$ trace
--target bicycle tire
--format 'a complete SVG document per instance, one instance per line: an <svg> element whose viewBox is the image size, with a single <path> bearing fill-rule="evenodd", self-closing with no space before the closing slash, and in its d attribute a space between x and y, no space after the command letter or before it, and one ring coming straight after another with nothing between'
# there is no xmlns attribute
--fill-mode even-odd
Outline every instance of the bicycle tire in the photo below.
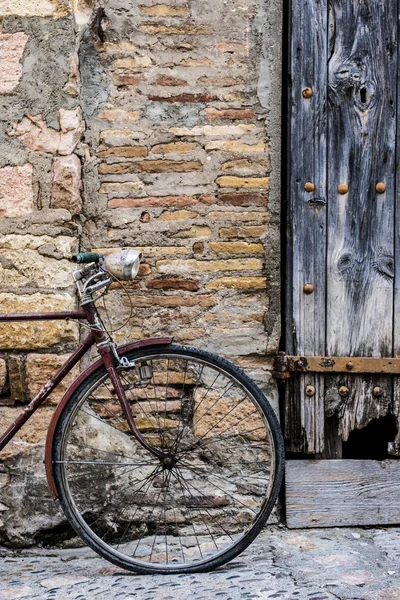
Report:
<svg viewBox="0 0 400 600"><path fill-rule="evenodd" d="M279 493L284 470L284 447L280 427L274 411L257 385L240 369L228 361L208 352L178 345L165 345L126 352L126 357L137 366L121 371L120 375L131 401L137 425L148 441L168 454L175 463L167 467L133 438L112 393L106 371L102 366L87 378L73 394L61 414L55 433L52 456L55 481L61 506L72 527L92 549L109 561L125 569L139 573L192 573L212 570L234 558L252 542L267 521ZM152 368L151 379L145 384L139 379L140 365ZM245 397L232 408L237 398L237 390L245 392ZM157 388L165 386L164 398ZM164 411L158 404L164 401ZM226 461L227 457L239 460Z"/></svg>

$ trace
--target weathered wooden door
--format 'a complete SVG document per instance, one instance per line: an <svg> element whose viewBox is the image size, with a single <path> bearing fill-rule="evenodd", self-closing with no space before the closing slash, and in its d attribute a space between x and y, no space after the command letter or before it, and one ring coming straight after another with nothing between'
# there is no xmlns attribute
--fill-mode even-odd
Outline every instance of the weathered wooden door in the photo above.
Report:
<svg viewBox="0 0 400 600"><path fill-rule="evenodd" d="M287 448L291 453L287 471L287 512L290 525L356 524L400 522L400 499L393 500L391 511L383 510L382 503L395 492L399 498L400 464L393 460L378 464L374 460L399 454L399 377L389 373L394 365L380 366L379 361L351 360L355 357L400 357L400 189L398 103L398 73L400 66L398 47L399 1L392 0L292 0L290 9L289 146L288 233L287 238L288 275L286 314L286 354L296 356L343 357L342 370L336 374L331 362L320 360L316 370L297 368L304 373L293 374L287 382L285 428ZM348 504L343 519L329 507L344 495ZM364 430L364 452L357 453L357 441L349 444L355 431ZM385 451L376 449L376 436L387 445ZM369 431L371 436L369 453L365 450ZM363 497L367 480L371 496ZM357 514L365 502L367 515ZM321 460L318 464L303 459L308 457Z"/></svg>

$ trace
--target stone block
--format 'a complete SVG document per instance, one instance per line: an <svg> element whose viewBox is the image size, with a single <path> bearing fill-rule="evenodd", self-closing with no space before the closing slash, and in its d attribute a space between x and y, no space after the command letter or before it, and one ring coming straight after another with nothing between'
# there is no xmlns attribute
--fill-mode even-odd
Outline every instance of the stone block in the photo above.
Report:
<svg viewBox="0 0 400 600"><path fill-rule="evenodd" d="M28 234L22 235L10 234L8 235L0 235L0 272L3 288L16 288L20 290L22 286L45 288L52 290L69 288L72 284L71 274L72 266L69 259L72 253L77 250L77 238L62 236L55 238L48 236L35 236Z"/></svg>
<svg viewBox="0 0 400 600"><path fill-rule="evenodd" d="M27 350L32 350L40 348L46 348L61 343L78 341L78 324L64 321L37 321L35 322L22 322L0 323L0 348L6 350L12 349ZM29 295L19 295L8 293L0 293L0 313L54 312L59 311L74 310L75 306L74 299L70 296L62 296L58 294L43 294L37 293Z"/></svg>
<svg viewBox="0 0 400 600"><path fill-rule="evenodd" d="M264 174L270 170L270 166L269 162L265 159L245 158L247 159L240 159L228 161L222 164L221 168L223 172L227 172L231 174L239 175L244 176L258 174Z"/></svg>
<svg viewBox="0 0 400 600"><path fill-rule="evenodd" d="M74 153L73 155L58 157L53 160L53 176L51 206L53 208L64 208L71 212L72 216L80 213L82 208L81 191L82 191L81 170L81 163L78 157Z"/></svg>
<svg viewBox="0 0 400 600"><path fill-rule="evenodd" d="M33 169L31 164L27 163L23 165L15 167L8 166L0 169L0 217L22 217L33 212L34 207L33 202Z"/></svg>
<svg viewBox="0 0 400 600"><path fill-rule="evenodd" d="M26 147L32 151L38 151L53 154L68 155L73 153L84 131L81 107L71 110L59 109L60 130L59 131L48 126L45 120L39 115L35 116L27 115L19 122L13 122L11 130L7 131L10 137L19 137Z"/></svg>
<svg viewBox="0 0 400 600"><path fill-rule="evenodd" d="M22 74L22 68L21 61L28 37L24 32L18 32L14 34L0 34L0 94L10 93L17 86Z"/></svg>
<svg viewBox="0 0 400 600"><path fill-rule="evenodd" d="M70 11L69 8L69 3L64 0L1 0L0 7L0 17L5 16L10 16L33 17L37 16L42 17L50 17L59 18L67 16Z"/></svg>
<svg viewBox="0 0 400 600"><path fill-rule="evenodd" d="M7 374L6 361L2 358L0 358L0 393L1 395L4 391L6 387L7 381Z"/></svg>
<svg viewBox="0 0 400 600"><path fill-rule="evenodd" d="M155 85L174 87L179 86L183 86L188 84L188 82L182 79L177 78L175 77L164 75L159 75L155 81Z"/></svg>
<svg viewBox="0 0 400 600"><path fill-rule="evenodd" d="M218 100L218 96L210 94L202 94L200 93L196 94L184 93L180 93L182 94L164 96L154 95L149 95L148 98L149 100L157 102L178 103L203 103L212 102Z"/></svg>
<svg viewBox="0 0 400 600"><path fill-rule="evenodd" d="M135 58L125 57L120 59L116 59L112 64L112 68L117 69L125 70L131 72L140 72L144 70L147 70L153 66L152 59L148 56L136 56Z"/></svg>
<svg viewBox="0 0 400 600"><path fill-rule="evenodd" d="M43 354L38 354L30 353L27 358L25 367L26 371L26 381L29 398L29 401L33 399L47 382L66 361L69 355ZM77 365L57 387L57 389L51 394L46 402L52 404L56 404L60 401L68 387L79 374L79 368Z"/></svg>

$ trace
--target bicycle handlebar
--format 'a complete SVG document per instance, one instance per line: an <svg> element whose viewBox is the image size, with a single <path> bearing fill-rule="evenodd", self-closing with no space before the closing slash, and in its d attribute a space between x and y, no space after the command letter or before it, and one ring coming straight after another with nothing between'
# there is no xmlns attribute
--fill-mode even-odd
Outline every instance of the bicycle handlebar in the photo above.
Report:
<svg viewBox="0 0 400 600"><path fill-rule="evenodd" d="M99 261L103 255L98 253L92 252L87 252L85 253L80 253L72 256L72 261L79 264L88 263L93 263L91 262L98 263Z"/></svg>

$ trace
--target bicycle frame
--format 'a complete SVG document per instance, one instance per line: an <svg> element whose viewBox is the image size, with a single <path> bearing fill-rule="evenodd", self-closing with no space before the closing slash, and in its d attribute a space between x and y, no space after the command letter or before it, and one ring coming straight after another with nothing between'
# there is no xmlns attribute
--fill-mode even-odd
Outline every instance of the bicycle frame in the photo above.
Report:
<svg viewBox="0 0 400 600"><path fill-rule="evenodd" d="M86 320L91 327L91 331L56 373L50 379L30 403L23 410L12 425L0 436L0 451L6 446L21 428L44 402L57 386L93 345L96 345L101 358L82 373L68 389L58 406L51 421L46 442L46 472L49 485L54 497L57 498L57 493L52 472L52 444L57 422L65 405L79 384L92 372L103 364L109 375L133 436L148 450L160 458L164 456L162 452L150 447L137 428L131 412L129 403L119 377L110 341L107 336L106 332L98 327L96 307L93 302L88 302L78 311L47 313L0 314L0 322L51 320ZM171 338L142 339L132 344L128 344L119 349L119 352L143 346L171 343Z"/></svg>

